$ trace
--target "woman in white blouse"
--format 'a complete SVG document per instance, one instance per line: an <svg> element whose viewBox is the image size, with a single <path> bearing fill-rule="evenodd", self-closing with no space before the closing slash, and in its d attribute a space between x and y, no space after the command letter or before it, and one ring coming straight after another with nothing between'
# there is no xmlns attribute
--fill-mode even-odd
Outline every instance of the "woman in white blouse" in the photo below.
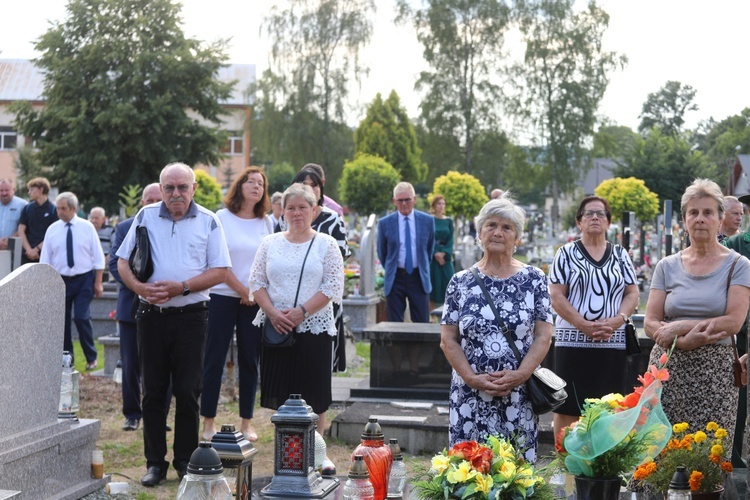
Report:
<svg viewBox="0 0 750 500"><path fill-rule="evenodd" d="M261 360L261 406L275 410L287 400L290 394L299 394L319 417L318 430L322 434L326 426L325 414L331 403L331 360L332 342L337 333L334 320L332 301L341 303L344 286L343 260L336 240L327 234L318 233L310 227L318 209L314 192L311 188L296 182L284 192L282 199L284 218L288 222L287 230L267 237L261 242L250 274L249 288L261 310L253 322L258 325L270 320L277 331L295 335L296 341L291 347L263 349ZM299 294L295 305L298 283Z"/></svg>

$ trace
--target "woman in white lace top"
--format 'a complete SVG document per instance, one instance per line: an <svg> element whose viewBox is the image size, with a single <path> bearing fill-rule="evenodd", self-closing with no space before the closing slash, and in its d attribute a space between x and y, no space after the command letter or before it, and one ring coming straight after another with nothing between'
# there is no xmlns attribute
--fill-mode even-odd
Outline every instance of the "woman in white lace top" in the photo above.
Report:
<svg viewBox="0 0 750 500"><path fill-rule="evenodd" d="M250 275L249 288L261 309L253 322L258 326L270 320L277 331L296 335L296 342L289 348L264 348L261 359L261 406L275 410L284 403L291 393L300 394L319 416L318 429L322 433L326 426L325 413L331 403L331 360L333 339L337 333L333 313L332 302L341 302L344 288L343 260L336 240L327 234L318 233L312 229L311 224L318 211L315 195L310 187L297 182L285 191L282 200L284 217L288 224L287 230L264 238L257 252ZM299 283L299 295L295 303Z"/></svg>

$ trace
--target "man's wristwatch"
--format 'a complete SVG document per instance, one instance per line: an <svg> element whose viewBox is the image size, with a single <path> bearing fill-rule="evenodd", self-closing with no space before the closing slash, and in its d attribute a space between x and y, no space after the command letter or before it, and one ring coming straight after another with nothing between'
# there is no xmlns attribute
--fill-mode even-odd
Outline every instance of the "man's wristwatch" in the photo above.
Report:
<svg viewBox="0 0 750 500"><path fill-rule="evenodd" d="M305 307L301 305L299 306L303 313L305 319L307 319L310 315L308 311L304 308Z"/></svg>
<svg viewBox="0 0 750 500"><path fill-rule="evenodd" d="M183 289L182 294L182 296L186 296L190 294L192 292L187 284L187 282L182 282Z"/></svg>

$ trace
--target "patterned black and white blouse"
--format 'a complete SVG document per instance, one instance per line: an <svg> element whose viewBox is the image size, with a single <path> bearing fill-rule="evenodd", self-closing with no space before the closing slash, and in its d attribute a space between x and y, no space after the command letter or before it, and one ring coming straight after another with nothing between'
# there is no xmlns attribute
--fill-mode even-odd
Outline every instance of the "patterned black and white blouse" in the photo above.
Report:
<svg viewBox="0 0 750 500"><path fill-rule="evenodd" d="M637 280L633 265L627 253L623 247L609 243L601 260L597 261L591 257L580 240L561 246L556 254L550 272L549 280L551 284L562 284L568 287L567 300L586 320L593 321L617 316L624 294L626 286L636 284ZM608 341L595 341L578 330L571 324L558 315L556 321L555 346L560 347L613 348L625 349L624 325L616 331Z"/></svg>
<svg viewBox="0 0 750 500"><path fill-rule="evenodd" d="M311 225L312 229L320 233L327 234L333 237L338 243L343 259L346 260L351 254L347 241L345 225L342 217L328 207L322 206L321 211ZM287 224L282 214L277 227L278 232L287 230Z"/></svg>

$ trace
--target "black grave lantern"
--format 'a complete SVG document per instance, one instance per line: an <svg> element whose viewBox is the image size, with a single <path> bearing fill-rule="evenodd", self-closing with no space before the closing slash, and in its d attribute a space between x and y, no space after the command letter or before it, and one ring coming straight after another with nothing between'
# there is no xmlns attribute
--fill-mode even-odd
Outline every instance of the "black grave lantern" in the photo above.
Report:
<svg viewBox="0 0 750 500"><path fill-rule="evenodd" d="M211 441L212 446L218 453L224 469L224 474L235 498L239 500L247 500L251 498L252 488L252 458L258 451L251 442L244 438L243 434L235 430L234 425L222 425L221 431L215 434Z"/></svg>

